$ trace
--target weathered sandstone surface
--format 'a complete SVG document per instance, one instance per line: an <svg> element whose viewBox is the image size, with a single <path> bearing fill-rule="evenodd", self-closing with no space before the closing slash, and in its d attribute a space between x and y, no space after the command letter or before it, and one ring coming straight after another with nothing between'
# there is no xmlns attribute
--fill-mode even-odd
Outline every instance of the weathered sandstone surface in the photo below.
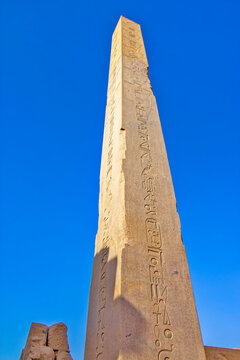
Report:
<svg viewBox="0 0 240 360"><path fill-rule="evenodd" d="M205 346L206 358L208 360L240 360L240 349L232 349L216 347L209 346Z"/></svg>
<svg viewBox="0 0 240 360"><path fill-rule="evenodd" d="M21 354L20 360L72 360L70 353L68 342L67 333L67 326L63 323L54 324L48 328L46 325L38 323L32 323L27 340L26 345Z"/></svg>

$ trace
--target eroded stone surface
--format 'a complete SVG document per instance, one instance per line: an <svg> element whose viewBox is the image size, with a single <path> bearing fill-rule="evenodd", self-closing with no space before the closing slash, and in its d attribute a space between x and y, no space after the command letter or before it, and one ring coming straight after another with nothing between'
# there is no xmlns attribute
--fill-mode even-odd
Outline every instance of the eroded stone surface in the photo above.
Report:
<svg viewBox="0 0 240 360"><path fill-rule="evenodd" d="M63 351L59 351L61 352L57 352L56 356L56 360L73 360L70 354L70 353Z"/></svg>
<svg viewBox="0 0 240 360"><path fill-rule="evenodd" d="M64 323L60 323L50 326L49 328L45 325L36 323L32 323L27 340L26 345L21 354L20 360L72 360L69 350L67 335L67 327Z"/></svg>
<svg viewBox="0 0 240 360"><path fill-rule="evenodd" d="M240 350L238 349L233 349L223 348L217 347L205 346L206 358L208 360L240 360Z"/></svg>
<svg viewBox="0 0 240 360"><path fill-rule="evenodd" d="M47 327L46 325L39 323L34 323L34 321L31 325L28 336L27 341L27 343L32 342L32 338L34 338L34 343L37 344L42 345L46 345Z"/></svg>
<svg viewBox="0 0 240 360"><path fill-rule="evenodd" d="M49 347L41 345L37 345L31 344L33 345L27 345L25 349L24 348L23 359L26 360L55 360L55 354L53 350Z"/></svg>
<svg viewBox="0 0 240 360"><path fill-rule="evenodd" d="M60 323L50 326L48 332L48 346L50 346L53 350L64 351L69 352L69 348L67 334L67 327L64 323L60 322Z"/></svg>
<svg viewBox="0 0 240 360"><path fill-rule="evenodd" d="M99 220L98 232L96 238L95 253L89 302L89 309L84 360L111 360L115 359L128 360L206 360L198 320L185 251L181 237L181 229L167 156L156 103L148 76L148 64L141 32L139 25L125 18L121 17L113 35L112 43L105 124L100 179Z"/></svg>

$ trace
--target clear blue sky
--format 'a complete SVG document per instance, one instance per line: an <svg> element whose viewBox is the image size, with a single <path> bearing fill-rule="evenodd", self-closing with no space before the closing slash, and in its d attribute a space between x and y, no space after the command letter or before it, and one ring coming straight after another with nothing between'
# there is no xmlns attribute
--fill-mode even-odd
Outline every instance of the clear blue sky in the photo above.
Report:
<svg viewBox="0 0 240 360"><path fill-rule="evenodd" d="M50 324L63 320L69 328L69 341L74 360L83 360L88 299L98 215L99 172L104 121L111 36L121 14L141 24L149 63L150 78L160 113L182 226L183 240L186 248L203 338L205 344L226 347L240 347L240 271L239 267L240 251L240 162L240 103L240 49L239 45L240 25L240 2L236 0L200 0L139 1L14 0L1 0L0 4L1 16L1 83L0 88L1 142L1 240L0 263L1 276L0 317L0 360L15 360L19 357L32 321Z"/></svg>

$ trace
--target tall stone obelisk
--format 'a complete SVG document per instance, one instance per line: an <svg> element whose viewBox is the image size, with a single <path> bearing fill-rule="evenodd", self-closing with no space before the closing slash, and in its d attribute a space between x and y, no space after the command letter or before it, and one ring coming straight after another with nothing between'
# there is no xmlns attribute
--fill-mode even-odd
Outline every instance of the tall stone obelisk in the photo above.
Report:
<svg viewBox="0 0 240 360"><path fill-rule="evenodd" d="M100 180L99 225L97 236L90 294L85 353L85 360L206 360L201 336L185 251L181 237L181 229L167 156L155 98L153 94L148 75L148 64L141 32L139 25L122 16L113 34L102 158Z"/></svg>

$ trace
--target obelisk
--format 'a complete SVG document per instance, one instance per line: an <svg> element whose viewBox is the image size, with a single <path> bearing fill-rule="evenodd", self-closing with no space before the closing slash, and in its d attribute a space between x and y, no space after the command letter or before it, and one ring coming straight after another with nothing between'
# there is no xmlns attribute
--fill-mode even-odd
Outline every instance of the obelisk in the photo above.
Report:
<svg viewBox="0 0 240 360"><path fill-rule="evenodd" d="M184 246L181 237L181 228L176 206L176 201L158 112L148 75L148 64L141 32L139 25L121 16L112 38L112 44L102 157L100 179L99 224L96 241L90 297L84 360L206 360L205 356Z"/></svg>

